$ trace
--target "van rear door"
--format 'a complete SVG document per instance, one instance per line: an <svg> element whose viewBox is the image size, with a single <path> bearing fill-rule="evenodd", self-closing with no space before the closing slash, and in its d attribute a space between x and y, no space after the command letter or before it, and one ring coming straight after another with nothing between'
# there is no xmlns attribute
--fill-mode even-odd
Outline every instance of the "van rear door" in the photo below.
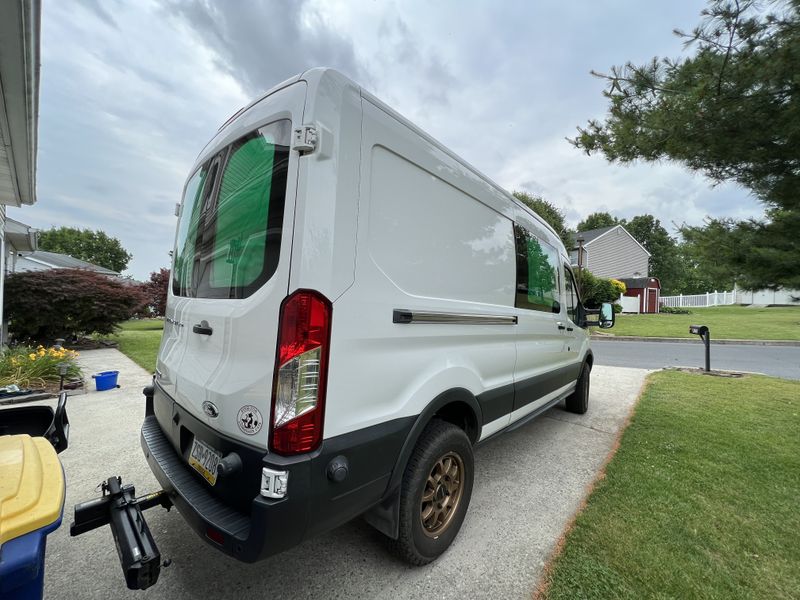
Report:
<svg viewBox="0 0 800 600"><path fill-rule="evenodd" d="M220 433L266 449L280 304L287 295L297 171L297 154L290 151L292 124L302 122L306 83L299 82L277 92L245 112L217 136L214 146L188 181L180 213L163 342L159 355L157 380L181 407Z"/></svg>

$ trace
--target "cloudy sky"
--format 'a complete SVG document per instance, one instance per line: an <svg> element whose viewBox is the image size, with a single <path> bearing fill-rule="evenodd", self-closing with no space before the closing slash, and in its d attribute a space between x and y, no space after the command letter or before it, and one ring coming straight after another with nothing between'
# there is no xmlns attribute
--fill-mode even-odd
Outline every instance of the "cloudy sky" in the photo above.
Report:
<svg viewBox="0 0 800 600"><path fill-rule="evenodd" d="M571 226L592 211L605 210L624 218L650 211L672 231L672 223L700 223L706 215L740 217L761 215L761 205L734 185L715 186L673 164L618 166L578 152L565 139L587 120L604 116L603 82L588 73L630 60L640 63L655 55L677 57L684 51L672 28L691 29L705 3L699 0L507 1L502 2L406 0L202 1L43 0L38 199L36 206L10 211L10 216L42 229L58 224L102 229L119 239L134 256L127 273L140 279L167 263L175 226L174 207L194 158L222 122L250 99L279 82L312 66L337 67L509 190L523 190L542 195L563 209Z"/></svg>

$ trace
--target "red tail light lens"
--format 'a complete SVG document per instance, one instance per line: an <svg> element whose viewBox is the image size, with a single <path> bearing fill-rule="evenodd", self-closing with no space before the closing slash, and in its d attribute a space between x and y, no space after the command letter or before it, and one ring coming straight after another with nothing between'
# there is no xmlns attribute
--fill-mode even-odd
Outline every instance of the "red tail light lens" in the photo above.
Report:
<svg viewBox="0 0 800 600"><path fill-rule="evenodd" d="M323 418L332 308L330 302L318 292L307 290L299 290L285 299L281 307L277 353L272 399L272 424L271 450L282 455L290 455L314 451L322 441Z"/></svg>

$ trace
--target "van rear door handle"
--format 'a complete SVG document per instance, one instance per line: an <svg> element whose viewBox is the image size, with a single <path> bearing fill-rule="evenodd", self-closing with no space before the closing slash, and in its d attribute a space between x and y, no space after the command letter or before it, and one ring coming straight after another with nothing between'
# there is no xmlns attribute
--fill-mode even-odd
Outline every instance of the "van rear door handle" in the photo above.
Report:
<svg viewBox="0 0 800 600"><path fill-rule="evenodd" d="M557 326L559 330L564 330L566 329L565 325L561 322L557 322Z"/></svg>
<svg viewBox="0 0 800 600"><path fill-rule="evenodd" d="M572 327L568 327L565 329L569 332L574 331L574 328Z"/></svg>
<svg viewBox="0 0 800 600"><path fill-rule="evenodd" d="M207 321L203 320L200 324L194 324L192 331L197 334L204 335L212 335L213 329L209 325Z"/></svg>

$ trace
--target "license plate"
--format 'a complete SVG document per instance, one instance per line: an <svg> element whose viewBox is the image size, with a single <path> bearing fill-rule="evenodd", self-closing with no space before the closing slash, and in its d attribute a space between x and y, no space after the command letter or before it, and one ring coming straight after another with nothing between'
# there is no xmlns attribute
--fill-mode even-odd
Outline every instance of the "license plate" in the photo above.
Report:
<svg viewBox="0 0 800 600"><path fill-rule="evenodd" d="M212 486L215 484L217 476L217 466L223 455L207 444L195 438L192 445L189 458L189 464L205 478Z"/></svg>

